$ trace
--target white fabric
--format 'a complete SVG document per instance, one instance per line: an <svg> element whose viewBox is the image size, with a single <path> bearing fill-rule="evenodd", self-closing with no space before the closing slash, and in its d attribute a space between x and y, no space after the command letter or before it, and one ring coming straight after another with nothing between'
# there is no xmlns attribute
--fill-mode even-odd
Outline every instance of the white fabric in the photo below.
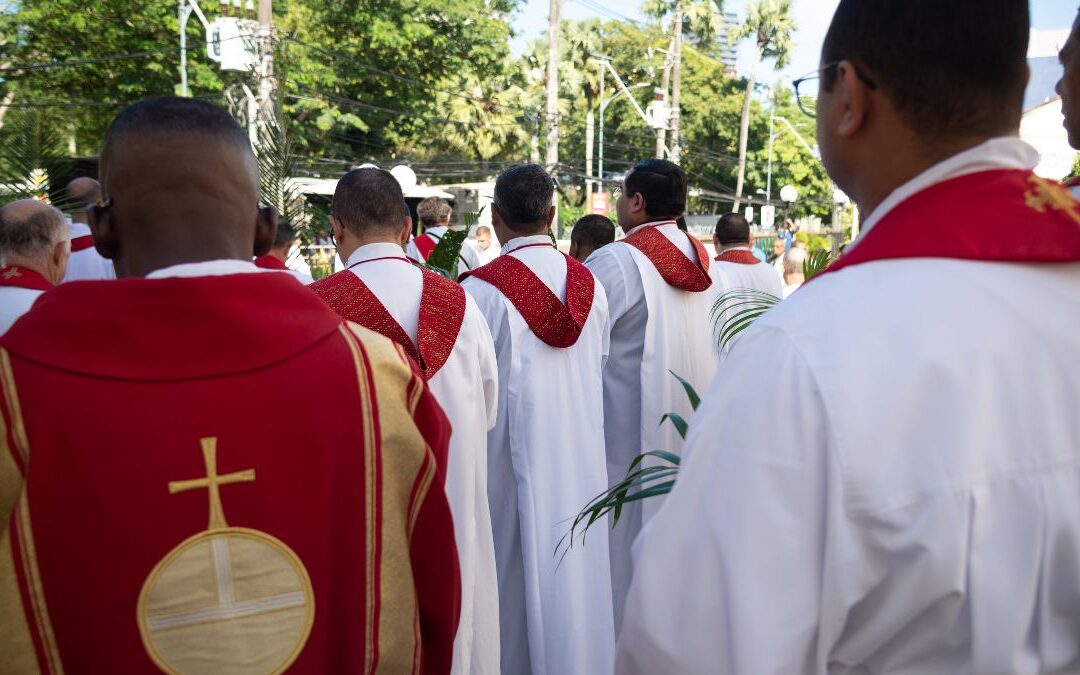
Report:
<svg viewBox="0 0 1080 675"><path fill-rule="evenodd" d="M759 319L728 355L691 426L685 462L673 493L638 542L638 559L617 658L618 673L1013 673L1020 674L1076 672L1080 656L1080 415L1080 332L1080 264L1030 265L925 258L875 261L819 278ZM970 158L997 166L990 147L985 156Z"/></svg>
<svg viewBox="0 0 1080 675"><path fill-rule="evenodd" d="M19 317L29 311L36 300L44 291L11 286L0 287L0 335L6 333Z"/></svg>
<svg viewBox="0 0 1080 675"><path fill-rule="evenodd" d="M406 256L415 262L421 263L425 262L425 257L420 252L415 243L415 237L410 234L409 239L405 247Z"/></svg>
<svg viewBox="0 0 1080 675"><path fill-rule="evenodd" d="M244 273L263 273L268 271L254 265L254 262L232 259L221 259L194 263L185 263L171 266L154 271L146 275L146 279L175 278L186 278L208 276L217 276Z"/></svg>
<svg viewBox="0 0 1080 675"><path fill-rule="evenodd" d="M461 248L459 256L459 272L464 272L478 267L481 263L476 249L467 238ZM422 255L411 237L407 247L408 255L416 260L420 262L425 262L426 258ZM434 227L426 228L425 234L428 234L438 242L447 231L449 227L443 226L438 226Z"/></svg>
<svg viewBox="0 0 1080 675"><path fill-rule="evenodd" d="M443 366L428 382L430 390L445 411L452 428L445 488L454 520L462 587L461 615L454 650L453 673L500 673L499 604L495 556L488 500L487 432L495 423L498 401L498 373L491 334L473 299L466 294L465 316L451 355ZM421 270L403 259L372 260L376 258L403 257L402 246L390 243L376 243L360 247L348 259L349 271L363 281L415 344L417 335L423 282Z"/></svg>
<svg viewBox="0 0 1080 675"><path fill-rule="evenodd" d="M116 279L115 270L111 261L101 256L93 246L79 251L74 251L70 254L65 275L62 282L85 280L97 280ZM70 233L72 240L84 236L89 236L91 232L88 224L77 222L70 222Z"/></svg>
<svg viewBox="0 0 1080 675"><path fill-rule="evenodd" d="M783 287L781 280L777 278L774 268L767 263L745 264L713 260L710 267L710 275L714 284L714 292L717 297L733 289L750 289L770 294L778 298L782 297ZM716 327L722 327L736 312L728 309L718 322L714 322L713 345L717 345L719 336ZM741 250L750 251L749 247L735 247L727 250Z"/></svg>
<svg viewBox="0 0 1080 675"><path fill-rule="evenodd" d="M784 284L782 291L781 299L786 299L797 289L801 286L803 282L799 282L792 284Z"/></svg>
<svg viewBox="0 0 1080 675"><path fill-rule="evenodd" d="M664 413L676 412L689 422L693 413L684 390L671 371L690 382L699 393L705 391L716 369L717 361L713 345L709 313L716 296L715 287L696 294L669 287L643 253L627 244L618 241L595 251L585 263L605 287L609 302L612 350L604 369L605 428L609 485L623 479L634 457L647 451L664 450L681 454L683 441L671 423L659 424ZM632 574L631 546L643 524L655 511L662 499L652 498L643 509L642 502L634 502L623 509L618 525L611 531L611 567L616 628L620 626L624 602ZM656 227L695 264L698 256L686 235L673 223Z"/></svg>
<svg viewBox="0 0 1080 675"><path fill-rule="evenodd" d="M609 673L613 668L614 636L606 527L592 528L583 547L579 539L561 562L553 553L570 526L568 519L607 487L603 434L602 363L607 350L607 305L603 288L597 282L592 307L578 342L567 350L544 345L530 330L519 312L495 287L472 276L462 283L475 298L494 338L499 370L499 401L497 422L489 435L489 490L499 579L503 674L559 675ZM565 303L566 263L563 256L550 247L550 238L543 236L517 238L503 246L503 255L512 255L523 262ZM548 246L520 248L538 242Z"/></svg>
<svg viewBox="0 0 1080 675"><path fill-rule="evenodd" d="M478 245L476 248L477 250L478 260L480 265L490 262L499 256L501 252L501 248L493 242L489 246L487 250L480 250Z"/></svg>

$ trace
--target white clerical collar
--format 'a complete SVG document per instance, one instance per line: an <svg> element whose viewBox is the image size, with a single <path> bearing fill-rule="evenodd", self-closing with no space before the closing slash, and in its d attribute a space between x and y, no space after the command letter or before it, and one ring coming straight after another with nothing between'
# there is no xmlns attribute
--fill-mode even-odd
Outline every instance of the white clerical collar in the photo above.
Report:
<svg viewBox="0 0 1080 675"><path fill-rule="evenodd" d="M750 247L746 246L730 246L726 247L722 246L718 252L718 254L727 251L738 250L751 251Z"/></svg>
<svg viewBox="0 0 1080 675"><path fill-rule="evenodd" d="M400 245L390 242L378 242L364 245L355 250L349 257L345 264L347 267L378 258L405 258L404 250Z"/></svg>
<svg viewBox="0 0 1080 675"><path fill-rule="evenodd" d="M528 246L536 246L539 244L544 244L551 247L551 238L546 234L518 237L507 241L502 247L501 255L505 255L518 249Z"/></svg>
<svg viewBox="0 0 1080 675"><path fill-rule="evenodd" d="M447 226L437 226L433 227L425 228L425 233L431 235L435 237L440 238L445 234L448 228Z"/></svg>
<svg viewBox="0 0 1080 675"><path fill-rule="evenodd" d="M891 192L860 226L860 238L897 205L917 193L946 180L977 172L998 169L1031 169L1039 162L1038 152L1027 143L1014 136L994 138L967 150L952 156L932 166Z"/></svg>
<svg viewBox="0 0 1080 675"><path fill-rule="evenodd" d="M244 273L260 273L279 270L267 270L256 267L253 262L233 259L222 259L193 263L187 263L175 265L156 270L146 275L147 279L214 276Z"/></svg>
<svg viewBox="0 0 1080 675"><path fill-rule="evenodd" d="M675 220L659 220L657 221L652 221L640 224L641 225L636 226L627 232L625 236L629 236L634 233L647 227L655 227L662 228L668 226L679 228Z"/></svg>

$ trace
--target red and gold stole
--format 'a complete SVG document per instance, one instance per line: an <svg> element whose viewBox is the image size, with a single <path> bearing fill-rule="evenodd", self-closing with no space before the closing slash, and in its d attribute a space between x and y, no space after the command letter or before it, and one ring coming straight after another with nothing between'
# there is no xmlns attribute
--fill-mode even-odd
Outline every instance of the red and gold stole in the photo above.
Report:
<svg viewBox="0 0 1080 675"><path fill-rule="evenodd" d="M431 271L421 268L423 282L416 345L371 290L352 272L344 270L314 283L308 286L342 317L383 335L400 345L410 357L416 361L425 380L434 376L448 360L461 328L464 316L466 300L464 290L457 284Z"/></svg>
<svg viewBox="0 0 1080 675"><path fill-rule="evenodd" d="M709 256L703 245L694 236L684 233L692 244L697 254L697 264L689 260L657 227L666 223L659 223L642 227L621 241L641 251L650 261L667 284L677 289L689 292L700 292L709 288L712 282L709 276Z"/></svg>
<svg viewBox="0 0 1080 675"><path fill-rule="evenodd" d="M715 259L716 261L740 264L751 265L757 264L761 262L751 251L742 249L729 249L720 252Z"/></svg>
<svg viewBox="0 0 1080 675"><path fill-rule="evenodd" d="M526 264L511 255L503 255L488 263L461 275L460 280L472 276L492 284L508 299L521 314L532 332L544 343L557 348L568 348L576 343L591 310L594 292L594 278L585 266L571 257L561 254L565 257L567 269L565 306L554 294L532 271Z"/></svg>
<svg viewBox="0 0 1080 675"><path fill-rule="evenodd" d="M1056 263L1080 261L1080 204L1059 183L1041 178L1029 170L1002 169L978 172L944 181L919 192L897 205L858 240L857 244L815 278L856 265L877 260L909 258L938 258L1021 263Z"/></svg>
<svg viewBox="0 0 1080 675"><path fill-rule="evenodd" d="M24 267L12 266L8 266L0 269L0 287L15 287L33 290L48 291L55 286L43 276L35 271Z"/></svg>

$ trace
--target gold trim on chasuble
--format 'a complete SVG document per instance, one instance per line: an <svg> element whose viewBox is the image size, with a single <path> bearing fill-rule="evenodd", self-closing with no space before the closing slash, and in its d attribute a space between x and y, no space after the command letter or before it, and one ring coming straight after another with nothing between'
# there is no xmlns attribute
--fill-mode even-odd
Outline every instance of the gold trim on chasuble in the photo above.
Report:
<svg viewBox="0 0 1080 675"><path fill-rule="evenodd" d="M218 487L225 485L256 480L254 468L219 476L217 472L217 437L200 439L207 475L203 478L168 482L169 494L195 489L209 490L209 527L180 543L155 566L143 585L137 605L137 619L144 646L153 662L166 673L280 673L290 666L305 646L314 621L314 594L308 572L297 555L287 545L271 535L253 529L227 526Z"/></svg>

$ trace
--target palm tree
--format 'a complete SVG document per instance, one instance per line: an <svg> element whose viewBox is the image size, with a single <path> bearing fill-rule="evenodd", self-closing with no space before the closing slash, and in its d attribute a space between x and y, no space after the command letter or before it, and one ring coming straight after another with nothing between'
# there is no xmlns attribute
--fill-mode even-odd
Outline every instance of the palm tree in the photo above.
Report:
<svg viewBox="0 0 1080 675"><path fill-rule="evenodd" d="M578 22L563 22L561 40L565 51L562 57L563 64L568 70L564 79L564 90L573 92L580 91L584 94L586 107L585 130L585 154L587 185L591 189L593 173L593 151L595 143L595 109L599 96L599 82L600 74L591 56L600 49L600 22L594 18Z"/></svg>
<svg viewBox="0 0 1080 675"><path fill-rule="evenodd" d="M754 86L757 65L767 59L774 59L774 69L780 69L786 66L793 48L792 35L797 27L791 11L791 0L757 0L748 6L746 20L729 36L733 41L747 37L754 38L756 59L747 81L743 104L740 128L736 191L734 210L739 211L744 183L751 94Z"/></svg>

